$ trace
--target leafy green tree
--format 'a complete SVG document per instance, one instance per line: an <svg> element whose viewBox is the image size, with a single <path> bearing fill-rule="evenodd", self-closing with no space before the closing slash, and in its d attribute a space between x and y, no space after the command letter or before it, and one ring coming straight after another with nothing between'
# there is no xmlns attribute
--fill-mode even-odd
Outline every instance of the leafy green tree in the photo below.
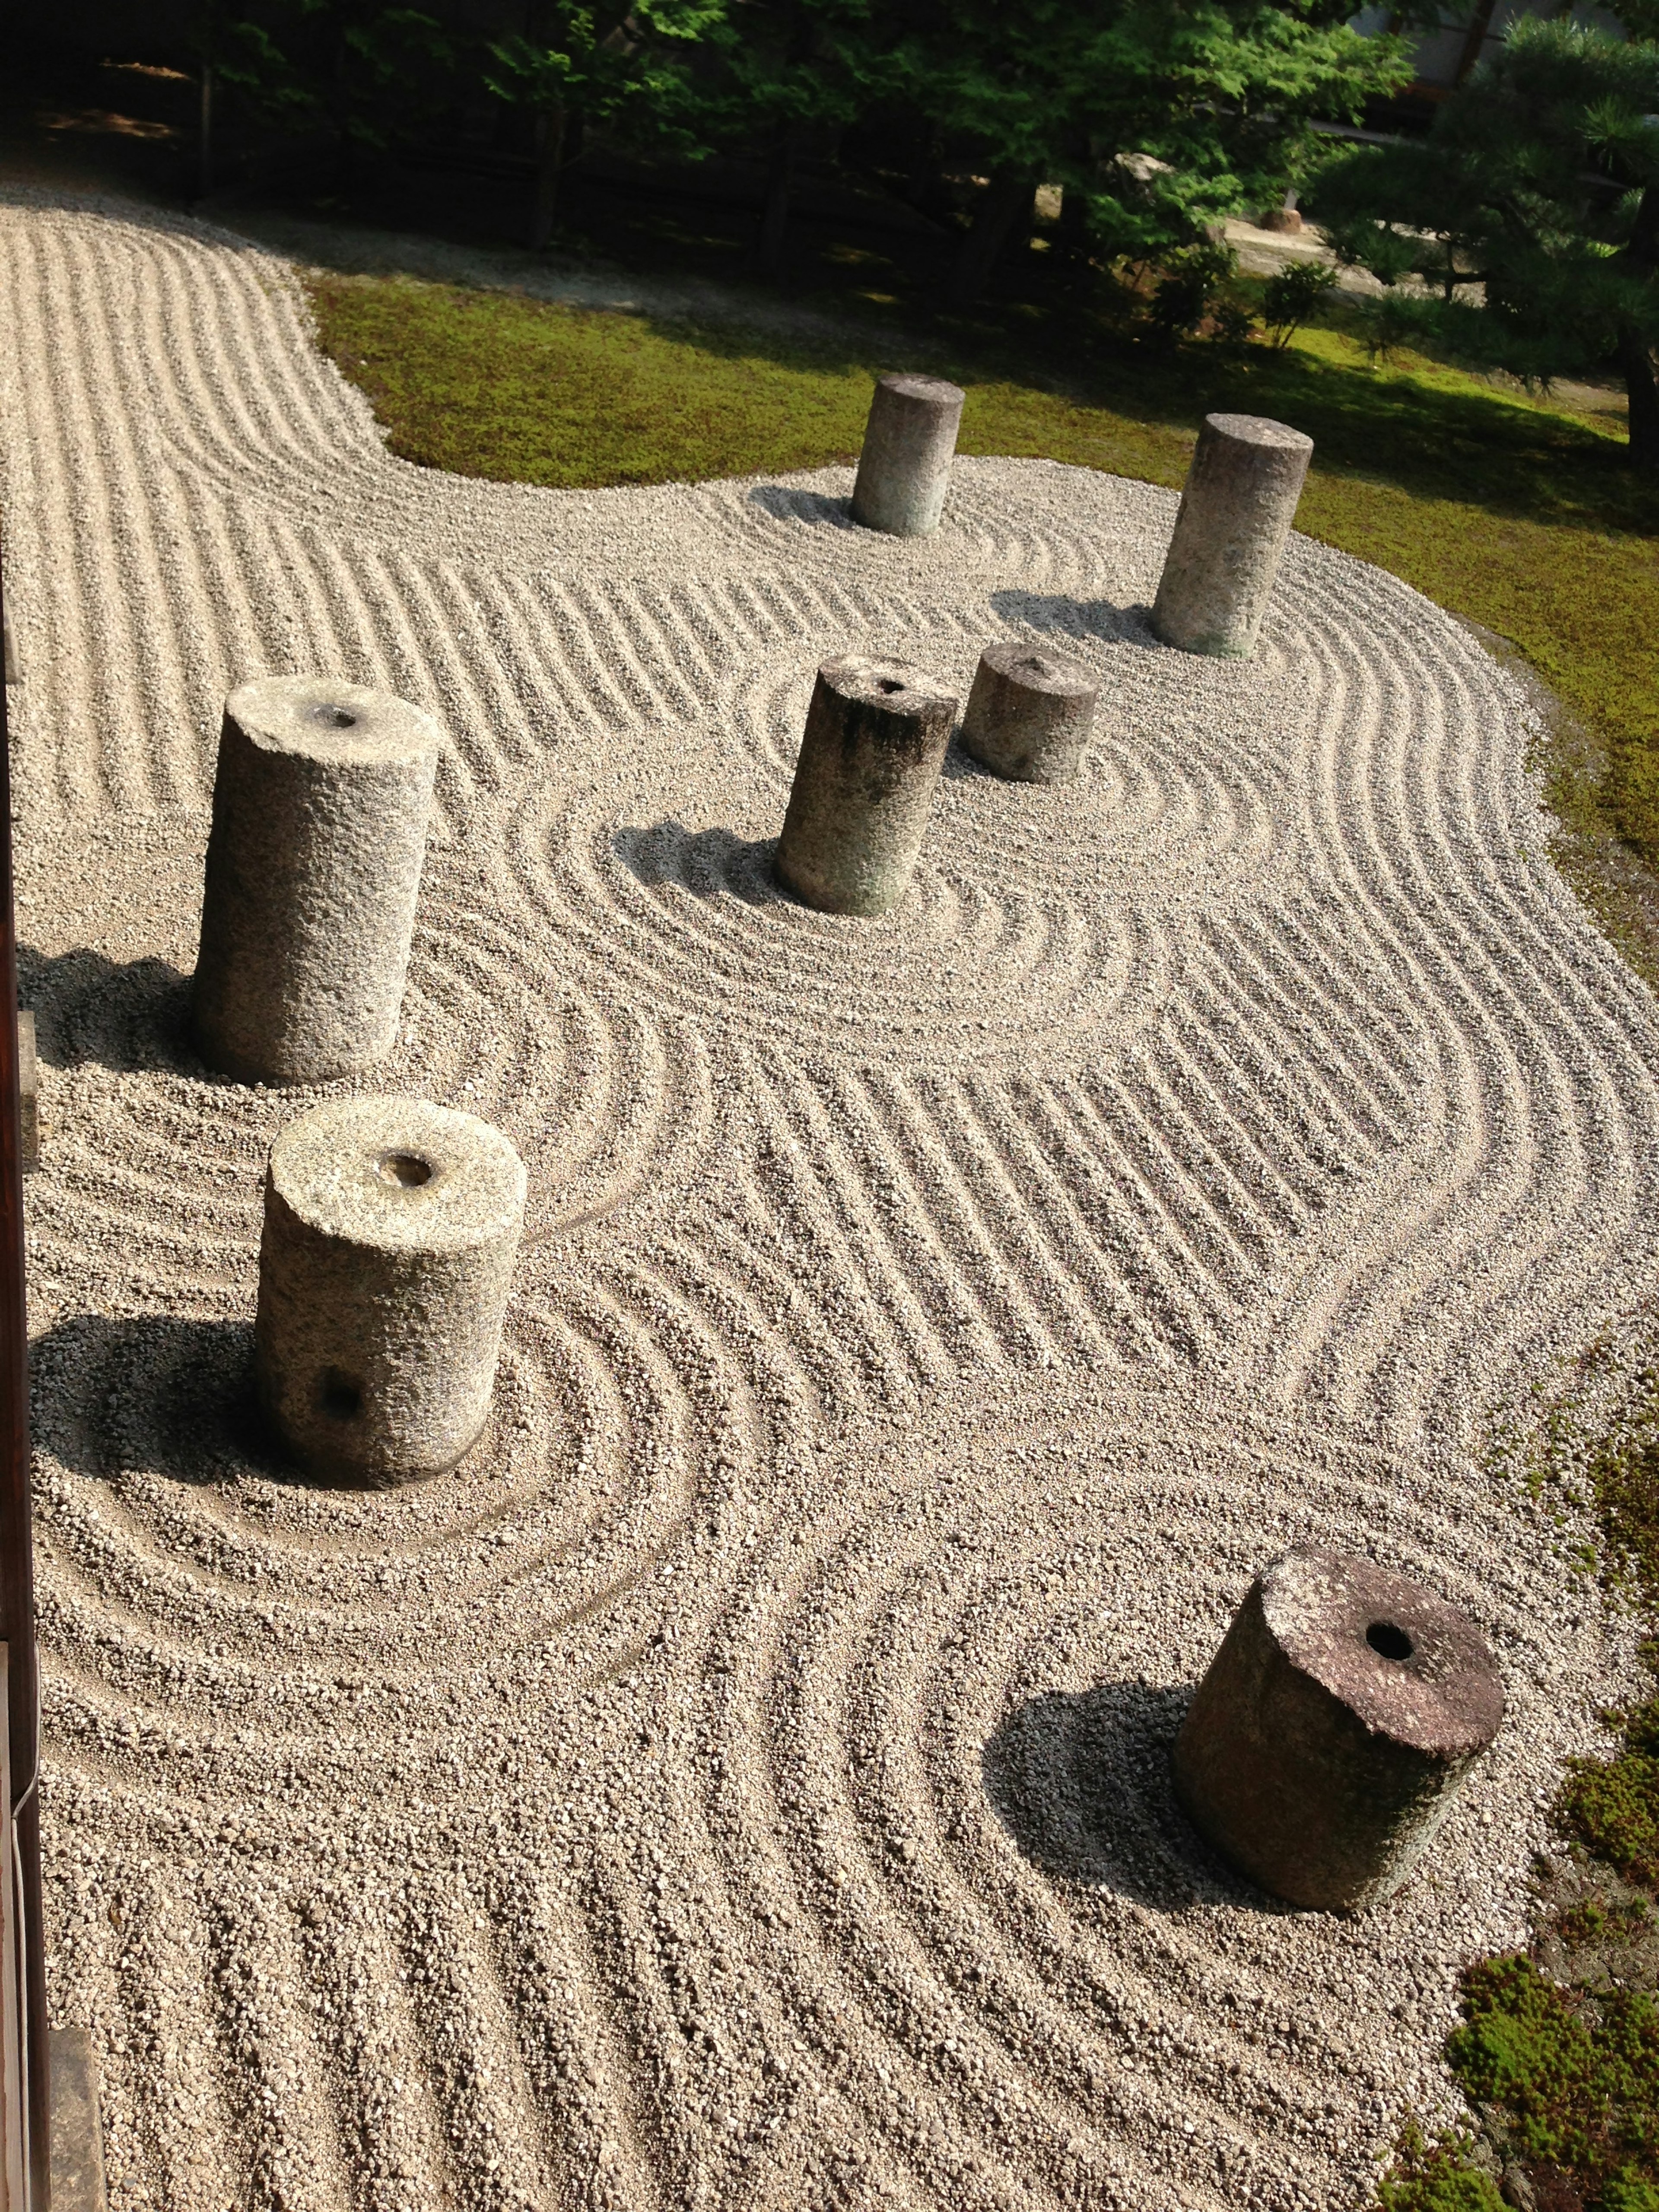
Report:
<svg viewBox="0 0 1659 2212"><path fill-rule="evenodd" d="M599 125L682 152L701 150L684 69L675 50L707 37L723 20L726 0L610 0L609 5L582 6L568 0L547 0L532 35L517 34L490 45L486 84L498 98L528 109L535 119L538 161L529 243L538 252L549 243L556 221L561 179L580 154L584 130Z"/></svg>
<svg viewBox="0 0 1659 2212"><path fill-rule="evenodd" d="M964 299L980 290L1045 180L1085 196L1095 241L1109 256L1150 261L1200 242L1214 222L1279 193L1314 161L1314 120L1356 117L1368 97L1397 88L1409 74L1406 45L1397 37L1364 38L1348 26L1349 0L894 0L909 21L893 43L890 65L916 109L944 141L961 146L991 179L960 251L953 289Z"/></svg>
<svg viewBox="0 0 1659 2212"><path fill-rule="evenodd" d="M1443 104L1425 141L1344 150L1316 180L1314 206L1342 255L1395 288L1412 279L1423 291L1398 318L1479 363L1540 379L1616 367L1629 392L1630 460L1643 470L1659 470L1659 46L1646 35L1628 40L1570 21L1522 17L1499 52Z"/></svg>
<svg viewBox="0 0 1659 2212"><path fill-rule="evenodd" d="M1328 264L1304 259L1289 263L1269 279L1263 290L1262 320L1273 349L1283 351L1336 281L1336 272Z"/></svg>
<svg viewBox="0 0 1659 2212"><path fill-rule="evenodd" d="M768 157L767 185L757 241L757 258L763 270L774 274L781 262L799 161L807 144L860 118L871 103L876 50L871 33L872 0L744 0L710 27L707 45L720 65L700 86L702 127L715 143L764 145Z"/></svg>
<svg viewBox="0 0 1659 2212"><path fill-rule="evenodd" d="M397 137L412 137L428 124L447 97L456 47L438 18L422 8L361 0L204 0L191 29L201 76L200 189L205 195L213 184L216 95L228 92L241 112L294 133L319 132L332 140L341 170L349 172L363 155L385 152Z"/></svg>

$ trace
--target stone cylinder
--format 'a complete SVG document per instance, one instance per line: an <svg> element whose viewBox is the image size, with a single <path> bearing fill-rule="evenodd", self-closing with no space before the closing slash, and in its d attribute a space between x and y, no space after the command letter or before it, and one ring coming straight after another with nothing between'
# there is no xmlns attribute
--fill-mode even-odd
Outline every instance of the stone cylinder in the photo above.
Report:
<svg viewBox="0 0 1659 2212"><path fill-rule="evenodd" d="M1503 1718L1504 1697L1491 1649L1472 1620L1419 1584L1359 1556L1301 1547L1283 1556L1255 1582L1194 1698L1173 1752L1176 1792L1195 1827L1241 1872L1262 1888L1300 1907L1353 1912L1391 1895L1421 1855Z"/></svg>
<svg viewBox="0 0 1659 2212"><path fill-rule="evenodd" d="M226 703L218 754L193 1004L196 1044L210 1066L242 1080L287 1085L318 1083L368 1068L395 1043L441 737L433 720L411 704L363 687L305 678L272 678L240 687Z"/></svg>
<svg viewBox="0 0 1659 2212"><path fill-rule="evenodd" d="M823 664L818 672L774 868L781 884L808 905L828 913L871 916L886 912L902 898L915 868L956 716L957 701L935 679L905 664L849 657Z"/></svg>
<svg viewBox="0 0 1659 2212"><path fill-rule="evenodd" d="M349 1097L329 1101L288 1124L272 1147L267 1170L255 1335L255 1379L261 1406L293 1454L313 1472L380 1486L439 1473L459 1460L477 1439L487 1417L526 1197L526 1170L508 1139L478 1118L409 1097Z"/></svg>
<svg viewBox="0 0 1659 2212"><path fill-rule="evenodd" d="M1153 609L1153 628L1164 641L1188 652L1246 659L1253 653L1313 452L1313 441L1304 434L1270 418L1219 413L1205 417L1183 492Z"/></svg>
<svg viewBox="0 0 1659 2212"><path fill-rule="evenodd" d="M988 647L982 654L971 689L961 732L963 747L981 763L1007 778L1049 784L1073 781L1092 726L1097 696L1097 684L1085 670L1062 656L1022 643L1006 642Z"/></svg>
<svg viewBox="0 0 1659 2212"><path fill-rule="evenodd" d="M962 389L945 380L919 374L895 374L880 377L872 397L853 496L852 511L855 521L890 534L911 537L930 534L939 526L948 489L964 395Z"/></svg>

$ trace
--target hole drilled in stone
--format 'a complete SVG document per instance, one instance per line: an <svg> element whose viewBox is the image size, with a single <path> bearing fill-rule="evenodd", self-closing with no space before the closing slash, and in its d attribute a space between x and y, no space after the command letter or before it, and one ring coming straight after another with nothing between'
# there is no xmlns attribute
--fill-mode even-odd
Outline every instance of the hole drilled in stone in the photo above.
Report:
<svg viewBox="0 0 1659 2212"><path fill-rule="evenodd" d="M1366 1632L1366 1642L1372 1650L1385 1659L1395 1662L1405 1662L1413 1657L1415 1647L1409 1634L1395 1624L1384 1620L1371 1623Z"/></svg>
<svg viewBox="0 0 1659 2212"><path fill-rule="evenodd" d="M906 687L902 682L890 678L879 678L876 688L883 694L890 696L902 692Z"/></svg>
<svg viewBox="0 0 1659 2212"><path fill-rule="evenodd" d="M379 1164L379 1171L383 1180L406 1189L418 1188L430 1181L434 1171L431 1162L412 1152L395 1152L384 1155Z"/></svg>
<svg viewBox="0 0 1659 2212"><path fill-rule="evenodd" d="M1019 672L1041 680L1049 680L1056 672L1052 665L1040 655L1024 657L1018 665Z"/></svg>
<svg viewBox="0 0 1659 2212"><path fill-rule="evenodd" d="M337 707L319 706L313 710L314 719L325 726L339 729L346 729L356 726L358 718L348 710Z"/></svg>
<svg viewBox="0 0 1659 2212"><path fill-rule="evenodd" d="M353 1419L362 1413L363 1395L361 1383L341 1370L331 1368L325 1371L319 1386L318 1399L319 1408L325 1415L342 1420Z"/></svg>

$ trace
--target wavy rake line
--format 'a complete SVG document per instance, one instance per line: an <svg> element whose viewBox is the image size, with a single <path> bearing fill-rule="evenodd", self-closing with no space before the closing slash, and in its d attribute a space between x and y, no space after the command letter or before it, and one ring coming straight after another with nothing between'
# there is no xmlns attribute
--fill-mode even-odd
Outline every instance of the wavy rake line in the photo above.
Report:
<svg viewBox="0 0 1659 2212"><path fill-rule="evenodd" d="M908 2073L923 2054L968 2136L1014 2112L1033 2130L1023 2172L1061 2171L1054 2132L1094 2130L1103 2104L1151 2172L1171 2124L1155 2081L1126 2078L1123 2045L1206 2016L1218 1995L1215 1975L1286 2012L1316 2045L1293 2070L1264 2051L1242 2079L1215 2065L1210 2104L1183 2095L1182 2117L1198 2117L1200 2160L1226 2136L1234 2189L1239 2159L1282 2185L1301 2154L1329 2186L1328 2090L1352 2069L1352 2053L1316 2047L1328 2033L1272 1917L1252 1915L1212 1942L1204 1931L1237 1893L1193 1871L1174 1814L1158 1811L1138 1832L1160 1864L1133 1879L1124 1904L1101 1887L1101 1866L1046 1864L1041 1843L1023 1862L975 1785L933 1771L936 1742L962 1747L953 1717L936 1741L933 1715L968 1705L970 1744L1026 1680L1094 1679L1102 1668L1077 1643L1087 1628L1076 1596L1103 1512L1131 1522L1142 1547L1176 1505L1231 1481L1259 1496L1253 1455L1233 1471L1200 1432L1185 1446L1203 1469L1195 1494L1157 1473L1168 1449L1168 1431L1143 1439L1141 1472L1121 1462L1091 1515L1069 1516L1085 1540L1071 1549L1065 1513L1034 1513L1024 1549L1054 1554L1061 1602L1050 1626L1007 1555L1009 1457L1000 1456L996 1533L965 1553L940 1546L962 1495L939 1507L921 1486L868 1523L858 1505L818 1522L810 1553L762 1563L731 1628L738 1648L710 1648L720 1736L752 1735L765 1749L766 1796L739 1796L728 1778L703 1808L729 1889L719 1941L761 1924L805 1925L786 1956L752 1969L805 2008L825 1990L857 2020L856 2045ZM1402 1498L1393 1469L1350 1455L1328 1470L1288 1439L1277 1447L1290 1487L1268 1516L1318 1534L1366 1518L1368 1498L1382 1503L1389 1548L1491 1613L1484 1542L1431 1495ZM1267 2141L1249 2106L1266 2087L1306 2100L1302 2115ZM1221 1617L1250 1562L1208 1557L1207 1607ZM1134 1902L1151 1874L1187 1893L1176 1923ZM1155 1607L1139 1628L1110 1613L1113 1635L1163 1634ZM879 2080L865 2069L871 2134L882 2130ZM1408 1908L1383 1945L1419 1942ZM990 2075L981 2106L975 2065L959 2063L962 2039ZM1117 1799L1091 1798L1088 1818L1112 1826ZM1368 2002L1377 2008L1394 1986L1387 1971L1372 1980ZM1203 2165L1178 2177L1182 2189L1206 2186ZM763 1770L727 1753L727 1777ZM1206 1649L1220 1626L1207 1620L1195 1634ZM1355 2079L1347 2094L1368 2105L1369 2091ZM1099 2183L1098 2145L1087 2167Z"/></svg>
<svg viewBox="0 0 1659 2212"><path fill-rule="evenodd" d="M781 892L771 877L771 843L722 829L694 830L674 819L616 823L548 793L523 805L511 828L506 863L538 927L579 945L606 973L626 977L645 1003L729 1032L748 1049L764 1042L838 1060L872 1056L872 1029L884 1038L880 1054L902 1063L946 1066L1029 1048L1033 1028L1069 1052L1085 1052L1099 1030L1127 1034L1150 1017L1167 978L1167 959L1155 921L1132 924L1040 889L1010 888L966 872L947 847L923 861L902 910L873 925L812 915Z"/></svg>
<svg viewBox="0 0 1659 2212"><path fill-rule="evenodd" d="M149 643L137 651L113 548L131 551L132 486L118 445L125 426L118 415L110 429L118 444L111 462L71 479L63 454L100 449L96 404L81 349L70 348L63 359L60 374L48 380L25 378L21 392L30 503L11 512L17 537L39 546L37 562L22 566L14 615L29 684L25 720L25 775L39 784L52 778L42 750L66 736L80 749L106 724L118 727L134 718L143 693L133 672L143 665ZM46 278L32 235L9 226L10 250L6 261L8 325L21 335L27 355L40 359L47 336ZM95 317L89 316L86 344L96 343ZM124 793L113 788L100 795L118 800Z"/></svg>
<svg viewBox="0 0 1659 2212"><path fill-rule="evenodd" d="M737 1510L758 1443L737 1413L759 1389L777 1464L790 1464L813 1410L764 1382L774 1356L758 1328L754 1361L736 1358L706 1279L682 1292L670 1271L587 1286L567 1263L558 1270L556 1300L532 1288L513 1326L493 1436L462 1471L407 1493L314 1496L246 1462L175 1334L156 1323L97 1358L68 1340L45 1348L40 1376L61 1403L68 1376L85 1398L70 1455L64 1417L42 1439L50 1469L42 1507L48 1726L56 1760L78 1770L112 1739L133 1788L154 1802L270 1802L274 1777L304 1771L306 1797L278 1826L374 1790L398 1802L411 1785L384 1749L388 1724L434 1754L481 1721L479 1704L452 1705L459 1651L484 1713L527 1686L566 1699L589 1680L635 1663L659 1617L652 1562L684 1560L698 1498L718 1514ZM568 1455L557 1471L514 1445L520 1406L556 1404L567 1401ZM413 1607L426 1625L417 1653L398 1631ZM247 1355L221 1348L221 1393Z"/></svg>
<svg viewBox="0 0 1659 2212"><path fill-rule="evenodd" d="M1125 533L1123 504L1090 471L1074 471L1079 508L1075 526L1063 530L1050 523L1023 529L1011 520L1007 501L994 478L988 482L973 460L958 458L944 521L933 538L922 541L890 538L853 524L848 507L853 474L845 469L826 469L793 478L738 482L701 488L709 520L730 551L790 568L844 576L861 569L886 580L927 586L976 571L992 580L1047 583L1068 592L1121 592L1124 582L1114 555Z"/></svg>
<svg viewBox="0 0 1659 2212"><path fill-rule="evenodd" d="M1324 1288L1319 1322L1290 1330L1279 1388L1304 1388L1314 1363L1349 1407L1389 1362L1394 1371L1381 1389L1407 1425L1449 1384L1456 1362L1520 1358L1537 1325L1527 1315L1527 1290L1547 1267L1559 1308L1563 1251L1574 1249L1578 1282L1611 1281L1610 1261L1630 1247L1632 1190L1605 1218L1608 1175L1630 1191L1630 1140L1653 1117L1649 1015L1631 1021L1608 1067L1609 1022L1601 989L1583 970L1583 927L1547 886L1523 908L1502 878L1520 866L1535 883L1541 870L1518 853L1486 861L1458 823L1483 817L1477 794L1502 776L1516 741L1505 731L1503 683L1401 592L1386 595L1372 625L1380 674L1356 651L1331 586L1307 596L1312 647L1333 669L1334 694L1354 696L1330 742L1371 795L1370 819L1389 825L1389 841L1358 839L1334 816L1356 932L1370 937L1439 1033L1434 1053L1445 1072L1443 1110L1462 1137L1434 1143L1421 1163L1433 1175L1402 1212L1397 1190L1389 1204L1393 1257L1376 1249L1346 1297ZM1445 1284L1455 1358L1443 1358L1419 1291L1401 1304L1396 1285L1403 1273L1419 1285ZM1469 732L1496 735L1470 758ZM1554 948L1559 932L1578 956L1568 962ZM1583 1122L1587 1110L1603 1132L1594 1146ZM1409 1369L1389 1346L1411 1339ZM1334 1384L1338 1340L1346 1370ZM1307 1357L1309 1335L1330 1350ZM1627 981L1616 993L1633 1015ZM1516 825L1539 839L1537 823Z"/></svg>
<svg viewBox="0 0 1659 2212"><path fill-rule="evenodd" d="M921 1228L904 1245L905 1261L948 1355L965 1369L1032 1363L1054 1356L1043 1290L1013 1263L1000 1215L1007 1195L982 1155L975 1091L965 1080L944 1077L927 1080L870 1069L858 1078L866 1161L875 1186L896 1218Z"/></svg>
<svg viewBox="0 0 1659 2212"><path fill-rule="evenodd" d="M422 1929L421 1897L394 1899L392 1914L332 1879L330 1869L319 1867L311 1870L310 1895L298 1901L298 1938L303 1950L302 1981L308 1990L336 2125L351 2150L352 2202L367 2212L417 2212L417 2208L457 2201L443 2118L399 1938L410 1925Z"/></svg>
<svg viewBox="0 0 1659 2212"><path fill-rule="evenodd" d="M124 1299L199 1312L204 1300L251 1287L264 1158L282 1125L332 1090L413 1091L484 1115L518 1143L532 1176L532 1237L613 1211L648 1189L659 1199L693 1171L718 1127L708 1046L686 1017L662 1024L608 992L592 997L551 964L556 948L530 939L514 915L491 904L488 878L467 855L434 855L428 869L399 1045L392 1058L353 1083L316 1092L276 1093L205 1079L185 1039L185 985L159 961L112 971L98 963L41 963L30 984L45 1057L66 1090L58 1137L29 1195L34 1261L44 1283L74 1283L90 1257Z"/></svg>
<svg viewBox="0 0 1659 2212"><path fill-rule="evenodd" d="M228 2114L239 2138L234 2166L246 2175L253 2202L294 2207L309 2212L348 2212L356 2195L347 2174L356 2145L343 2140L326 2067L317 2045L314 1994L305 1974L293 1916L280 1907L274 1911L222 1883L209 1909L205 1964L213 2002Z"/></svg>
<svg viewBox="0 0 1659 2212"><path fill-rule="evenodd" d="M676 2166L672 2132L648 2094L654 2068L621 2021L646 2010L650 1993L643 1988L617 1990L614 1976L603 1972L588 1923L564 1888L556 1889L545 1869L498 1854L487 1875L494 1915L512 1936L498 1946L502 1977L510 1996L517 2053L545 2157L561 2172L562 2197L602 2212L645 2212L645 2208L690 2199L690 2177L684 2160ZM650 2053L672 2068L678 2055L671 2036L649 2039Z"/></svg>
<svg viewBox="0 0 1659 2212"><path fill-rule="evenodd" d="M445 2136L457 2199L483 2212L530 2212L548 2201L550 2163L532 2118L532 2103L506 1996L477 1923L485 1921L483 1895L464 1877L428 1894L419 1935L405 1931L399 1966L410 1993L410 2025L420 2045L424 2075L433 2087L436 2120Z"/></svg>
<svg viewBox="0 0 1659 2212"><path fill-rule="evenodd" d="M241 2166L230 2147L240 2138L242 2111L238 2084L227 2079L221 2042L222 2015L213 1987L216 1953L210 1929L212 1915L196 1869L183 1881L170 1865L165 1881L152 1876L122 1884L121 1929L109 1929L107 1893L100 1884L96 1897L66 1893L61 1856L46 1859L47 1963L55 2016L87 2021L98 2037L101 2066L133 2119L133 2130L111 2130L105 2143L112 2192L144 2193L160 2177L167 2203L185 2212L219 2212L226 2199L225 2178ZM105 1922L100 1971L88 1982L85 1929L94 1914Z"/></svg>

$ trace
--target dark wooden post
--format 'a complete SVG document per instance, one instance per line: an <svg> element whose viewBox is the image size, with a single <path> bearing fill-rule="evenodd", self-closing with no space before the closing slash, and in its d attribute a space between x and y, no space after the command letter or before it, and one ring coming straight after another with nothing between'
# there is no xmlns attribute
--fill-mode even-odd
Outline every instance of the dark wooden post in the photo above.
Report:
<svg viewBox="0 0 1659 2212"><path fill-rule="evenodd" d="M50 2212L50 2094L39 1814L39 1696L33 1571L32 1515L16 948L14 899L7 686L0 685L0 1638L9 1648L9 1739L21 1887L23 2045L29 2136L30 2212Z"/></svg>

